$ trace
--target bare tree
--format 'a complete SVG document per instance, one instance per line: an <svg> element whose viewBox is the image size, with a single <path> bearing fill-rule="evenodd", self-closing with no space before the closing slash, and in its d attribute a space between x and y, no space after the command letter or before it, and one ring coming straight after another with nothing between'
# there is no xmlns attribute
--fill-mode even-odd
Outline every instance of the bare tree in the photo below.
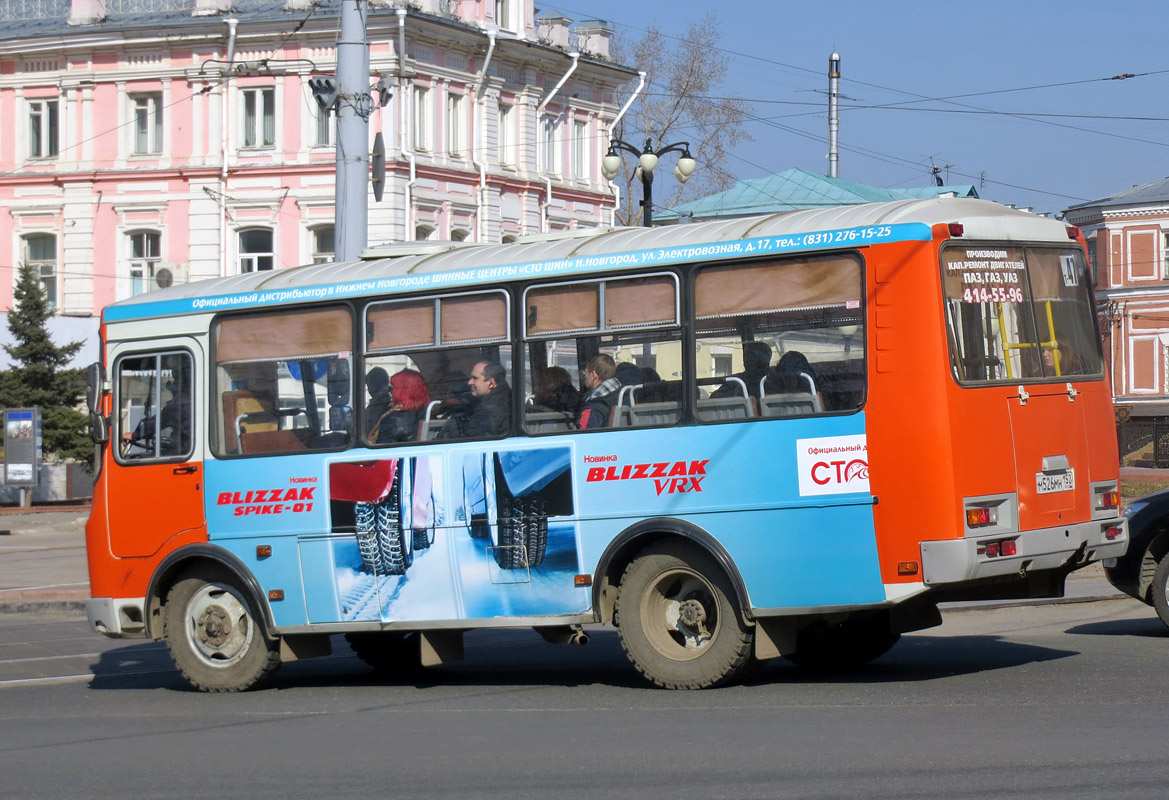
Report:
<svg viewBox="0 0 1169 800"><path fill-rule="evenodd" d="M664 35L654 26L647 30L642 38L632 42L618 35L613 43L615 60L647 72L646 86L613 135L640 150L649 138L653 150L685 140L699 167L688 182L680 185L672 176L676 154L667 155L653 174L654 208L669 208L678 203L730 188L737 180L728 166L730 150L738 143L752 139L743 124L752 109L740 96L721 90L728 72L729 56L716 49L721 33L717 17L711 12L700 21L691 24L681 41ZM626 156L616 180L622 191L622 206L616 214L620 224L640 225L641 218L638 203L643 192L634 157Z"/></svg>

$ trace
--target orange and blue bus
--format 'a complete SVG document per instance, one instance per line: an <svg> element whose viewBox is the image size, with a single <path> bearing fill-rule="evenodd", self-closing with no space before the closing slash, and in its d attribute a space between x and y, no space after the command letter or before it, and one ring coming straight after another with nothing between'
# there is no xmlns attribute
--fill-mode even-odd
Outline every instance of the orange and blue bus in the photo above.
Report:
<svg viewBox="0 0 1169 800"><path fill-rule="evenodd" d="M816 210L681 226L566 231L502 245L422 242L370 249L360 261L249 273L173 287L109 305L102 319L102 360L89 370L91 424L101 460L87 532L91 627L107 636L164 639L187 681L205 691L234 691L261 684L284 661L328 653L338 634L369 664L387 670L460 658L465 631L490 627L533 627L550 641L583 643L589 625L612 623L636 670L660 687L701 688L732 681L751 661L782 656L808 668L862 664L884 654L904 633L937 625L942 601L1059 596L1071 570L1124 552L1128 534L1119 507L1117 444L1081 234L1063 223L979 200L947 198Z"/></svg>

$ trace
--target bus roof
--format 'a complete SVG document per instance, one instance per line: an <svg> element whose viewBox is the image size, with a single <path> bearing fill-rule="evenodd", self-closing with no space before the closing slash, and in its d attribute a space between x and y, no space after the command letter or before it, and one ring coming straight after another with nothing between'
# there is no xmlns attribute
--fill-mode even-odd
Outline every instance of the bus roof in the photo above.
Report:
<svg viewBox="0 0 1169 800"><path fill-rule="evenodd" d="M600 228L529 237L512 244L413 242L368 250L361 261L326 263L272 271L254 272L170 287L111 304L102 313L106 322L241 308L253 308L410 291L498 284L502 280L565 276L619 268L665 266L682 263L856 247L891 241L930 241L934 224L960 222L965 227L963 238L984 241L1067 241L1066 224L984 200L967 198L935 198L784 212L776 214L652 228Z"/></svg>

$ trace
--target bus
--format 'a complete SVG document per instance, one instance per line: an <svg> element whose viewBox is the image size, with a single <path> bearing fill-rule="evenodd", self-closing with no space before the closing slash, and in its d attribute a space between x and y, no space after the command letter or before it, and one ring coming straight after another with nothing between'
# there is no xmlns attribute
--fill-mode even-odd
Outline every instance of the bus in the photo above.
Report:
<svg viewBox="0 0 1169 800"><path fill-rule="evenodd" d="M366 663L387 671L460 659L467 630L531 626L550 642L583 643L594 624L612 624L632 664L654 685L701 689L731 682L755 661L783 657L808 669L862 665L886 653L904 633L940 624L940 601L1062 596L1065 576L1085 564L1124 553L1128 531L1119 510L1117 445L1082 235L1074 226L977 199L941 198L833 208L677 226L564 231L505 244L416 242L369 249L360 261L249 273L178 286L114 303L102 312L102 360L88 368L90 423L101 456L87 532L91 627L106 636L164 639L180 672L198 690L234 692L263 684L283 662L327 654L340 634Z"/></svg>

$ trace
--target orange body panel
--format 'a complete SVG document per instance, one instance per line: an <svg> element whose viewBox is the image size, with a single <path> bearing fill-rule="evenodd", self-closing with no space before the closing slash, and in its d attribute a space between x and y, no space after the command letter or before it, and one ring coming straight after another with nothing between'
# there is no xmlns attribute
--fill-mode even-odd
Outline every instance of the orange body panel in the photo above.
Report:
<svg viewBox="0 0 1169 800"><path fill-rule="evenodd" d="M153 465L166 467L167 488L147 487L139 478L141 467L123 467L112 461L110 445L103 448L101 470L94 488L93 506L86 527L87 556L91 585L91 596L123 598L144 596L155 569L168 554L183 546L208 540L202 505L202 465L197 463L198 471L192 474L198 490L185 480L177 480L172 470L183 465ZM136 549L148 551L132 557L120 557L114 553ZM192 505L189 497L197 495L197 516L191 516Z"/></svg>
<svg viewBox="0 0 1169 800"><path fill-rule="evenodd" d="M912 242L882 246L880 254L866 253L870 316L868 331L869 391L865 409L872 493L879 498L874 513L882 577L886 583L913 582L921 578L896 574L899 561L921 562L920 541L963 538L963 497L1018 493L1021 531L1091 520L1090 482L1118 479L1117 449L1109 389L1105 380L1077 381L1070 396L1066 382L1027 386L1028 402L1020 405L1018 386L962 387L951 374L938 252L949 233L936 225L934 243ZM1076 473L1076 491L1042 495L1036 492L1036 478L1045 457L1065 456Z"/></svg>

